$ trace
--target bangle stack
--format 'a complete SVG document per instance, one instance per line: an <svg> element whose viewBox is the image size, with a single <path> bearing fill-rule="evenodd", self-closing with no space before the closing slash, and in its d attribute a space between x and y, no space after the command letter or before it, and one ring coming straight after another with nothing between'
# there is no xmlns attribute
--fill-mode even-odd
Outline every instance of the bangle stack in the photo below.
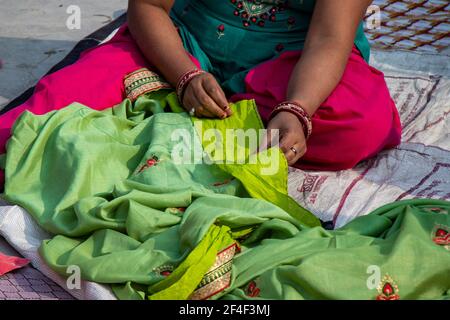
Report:
<svg viewBox="0 0 450 320"><path fill-rule="evenodd" d="M189 71L182 75L178 81L177 83L176 90L177 95L180 102L181 103L182 103L184 94L188 84L189 84L192 79L201 74L205 73L205 71L197 69L196 69Z"/></svg>
<svg viewBox="0 0 450 320"><path fill-rule="evenodd" d="M278 113L283 112L288 112L297 116L302 125L306 140L311 136L312 132L312 122L311 118L301 105L295 102L287 101L277 105L270 115L270 119L274 118Z"/></svg>

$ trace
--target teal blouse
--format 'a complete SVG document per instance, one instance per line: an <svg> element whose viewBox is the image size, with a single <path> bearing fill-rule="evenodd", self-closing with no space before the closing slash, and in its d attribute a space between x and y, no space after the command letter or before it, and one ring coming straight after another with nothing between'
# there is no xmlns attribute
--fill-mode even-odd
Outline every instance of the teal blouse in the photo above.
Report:
<svg viewBox="0 0 450 320"><path fill-rule="evenodd" d="M289 50L299 50L303 48L313 10L316 0L176 0L171 13L172 19L178 28L186 49L199 60L203 69L215 75L227 93L245 92L244 78L250 69L263 62L277 57L281 52ZM361 22L355 40L355 44L365 59L369 60L370 48Z"/></svg>

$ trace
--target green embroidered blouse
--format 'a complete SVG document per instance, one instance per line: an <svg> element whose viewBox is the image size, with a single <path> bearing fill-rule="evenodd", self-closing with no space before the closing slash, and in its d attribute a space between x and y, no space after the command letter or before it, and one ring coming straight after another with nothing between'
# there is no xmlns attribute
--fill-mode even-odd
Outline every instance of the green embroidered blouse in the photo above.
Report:
<svg viewBox="0 0 450 320"><path fill-rule="evenodd" d="M315 0L182 0L176 0L171 13L172 20L179 27L179 31L186 49L200 61L202 68L215 75L227 92L232 93L245 92L244 79L248 71L260 63L275 58L282 52L288 50L299 50L303 48L312 14L315 4ZM354 43L368 62L370 49L368 41L364 34L363 23L360 24Z"/></svg>

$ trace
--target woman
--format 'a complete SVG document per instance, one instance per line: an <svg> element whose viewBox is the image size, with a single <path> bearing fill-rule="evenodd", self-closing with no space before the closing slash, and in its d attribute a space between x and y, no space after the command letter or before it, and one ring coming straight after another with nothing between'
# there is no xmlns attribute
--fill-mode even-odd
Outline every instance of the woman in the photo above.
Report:
<svg viewBox="0 0 450 320"><path fill-rule="evenodd" d="M33 96L25 103L0 116L0 154L5 152L5 147L15 120L26 110L39 114L62 108L75 101L98 110L108 108L128 97L132 99L144 91L138 90L131 94L126 89L127 79L139 77L139 69L148 68L153 71L148 78L157 82L150 85L150 90L169 87L178 88L179 97L187 111L199 117L229 117L228 102L243 99L255 99L262 117L269 129L279 129L281 137L280 145L290 165L304 169L323 170L338 170L347 169L387 148L392 148L400 143L401 129L398 113L390 96L382 73L369 66L369 44L364 35L361 21L371 0L175 0L129 0L128 25L124 25L111 40L83 53L77 62L41 79L36 86ZM3 173L0 169L0 190L3 185Z"/></svg>
<svg viewBox="0 0 450 320"><path fill-rule="evenodd" d="M338 170L350 168L383 149L392 147L400 143L401 127L398 115L381 73L367 65L369 46L363 32L361 21L371 0L348 0L344 1L326 0L254 0L250 1L224 0L137 0L129 1L128 22L131 33L145 56L174 88L184 76L189 80L184 86L181 100L185 108L199 117L216 117L221 118L229 116L227 96L232 100L255 98L264 121L269 121L267 129L279 129L281 137L280 145L290 165L298 164L301 168ZM197 69L196 62L206 73L192 71ZM196 58L191 60L186 50ZM288 106L279 103L290 102Z"/></svg>

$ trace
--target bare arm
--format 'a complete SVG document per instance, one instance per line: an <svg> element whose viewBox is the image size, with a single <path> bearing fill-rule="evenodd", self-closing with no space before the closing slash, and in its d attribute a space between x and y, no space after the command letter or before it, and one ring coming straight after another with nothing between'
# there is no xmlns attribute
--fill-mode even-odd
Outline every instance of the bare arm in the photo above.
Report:
<svg viewBox="0 0 450 320"><path fill-rule="evenodd" d="M170 83L175 87L180 77L187 72L197 68L191 60L184 48L180 37L174 25L169 16L169 13L174 3L174 0L129 0L128 7L128 25L131 33L144 55L159 71L165 78ZM223 118L231 114L223 110L229 106L222 89L211 74L204 74L195 78L191 81L186 89L183 101L183 106L187 109L196 108L196 116L217 117Z"/></svg>
<svg viewBox="0 0 450 320"><path fill-rule="evenodd" d="M302 56L294 70L289 83L287 95L288 100L298 101L311 116L335 88L343 75L354 41L358 26L372 0L345 0L341 1L331 0L317 0Z"/></svg>
<svg viewBox="0 0 450 320"><path fill-rule="evenodd" d="M174 0L130 0L128 7L128 21L129 29L141 50L149 61L159 70L168 82L175 86L177 81L182 74L195 68L195 64L190 59L184 50L183 45L175 27L172 22L168 14L173 6Z"/></svg>
<svg viewBox="0 0 450 320"><path fill-rule="evenodd" d="M343 75L354 41L359 24L372 0L317 0L301 59L294 68L288 87L287 100L298 102L312 117L323 102L337 86ZM281 138L280 145L290 165L295 163L307 152L307 145L301 123L296 116L286 112L281 112L270 121L268 129L279 129Z"/></svg>

